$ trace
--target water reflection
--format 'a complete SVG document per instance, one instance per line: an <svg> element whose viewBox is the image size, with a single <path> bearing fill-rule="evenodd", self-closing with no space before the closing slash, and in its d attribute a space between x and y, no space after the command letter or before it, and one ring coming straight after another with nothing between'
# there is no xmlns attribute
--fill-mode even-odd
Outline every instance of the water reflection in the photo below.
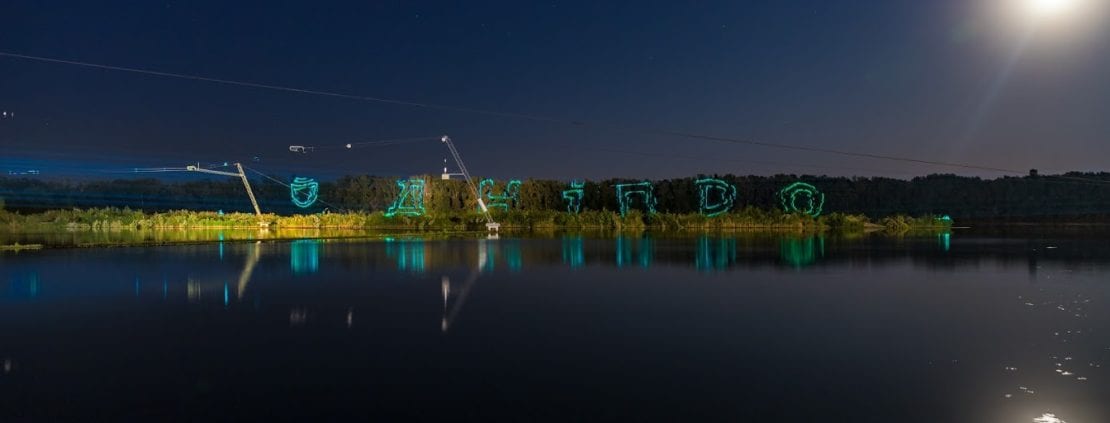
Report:
<svg viewBox="0 0 1110 423"><path fill-rule="evenodd" d="M449 277L445 276L441 278L441 289L443 301L443 308L441 322L441 332L447 332L451 328L453 323L465 304L470 293L477 281L481 272L481 265L469 273L466 279L458 289L452 289L451 281Z"/></svg>
<svg viewBox="0 0 1110 423"><path fill-rule="evenodd" d="M303 274L316 273L319 269L319 257L320 241L312 239L305 239L303 240L297 240L290 243L290 267L294 274Z"/></svg>
<svg viewBox="0 0 1110 423"><path fill-rule="evenodd" d="M699 270L724 270L734 265L737 260L737 241L735 238L719 237L713 237L705 235L699 237L697 241L696 266Z"/></svg>
<svg viewBox="0 0 1110 423"><path fill-rule="evenodd" d="M1067 423L1067 422L1059 418L1053 413L1045 413L1040 416L1033 419L1033 423Z"/></svg>
<svg viewBox="0 0 1110 423"><path fill-rule="evenodd" d="M257 241L252 244L248 255L241 272L239 274L237 285L237 299L241 300L246 290L249 283L255 267L261 259L261 251L262 245L261 241ZM165 296L165 291L162 295Z"/></svg>
<svg viewBox="0 0 1110 423"><path fill-rule="evenodd" d="M950 401L985 408L1029 407L1020 412L1005 408L1010 418L975 421L1024 421L1061 416L1070 421L1095 421L1078 405L1057 399L1105 395L1110 344L1105 341L1105 275L1110 273L1110 247L1104 239L1042 240L921 236L904 238L725 234L690 236L638 233L609 238L578 233L543 238L453 239L392 238L387 242L323 240L228 242L222 254L210 244L154 248L53 250L0 256L0 278L7 281L0 321L0 359L12 358L14 375L46 369L64 378L141 379L143 375L189 373L178 381L188 392L202 373L230 391L256 378L270 382L294 373L303 383L343 380L343 374L403 387L414 378L424 390L433 376L472 374L517 383L533 391L567 387L636 371L664 382L644 387L695 402L668 385L693 385L717 404L743 400L746 409L777 400L784 389L826 409L867 396L892 411L907 401ZM110 374L82 361L82 348L97 349L92 357L109 362L148 349L160 357L182 357L186 370L155 368L155 360L136 360L136 371L114 362ZM784 387L798 380L829 387L854 377L851 391ZM241 368L241 380L218 379L209 368ZM1043 281L1031 285L1024 274L1034 259ZM722 374L720 386L697 376ZM219 345L179 352L178 346ZM542 369L503 363L544 363ZM619 385L614 391L635 392L638 387ZM314 274L312 284L301 283L304 274ZM73 372L57 362L74 361ZM752 382L737 389L735 379ZM451 388L481 389L462 383Z"/></svg>
<svg viewBox="0 0 1110 423"><path fill-rule="evenodd" d="M501 246L505 254L505 260L510 271L520 271L523 267L524 263L523 254L521 248L521 241L518 239L510 239L502 242Z"/></svg>
<svg viewBox="0 0 1110 423"><path fill-rule="evenodd" d="M224 241L224 251L208 250L220 262L235 266L237 276L228 280L230 296L242 299L255 267L265 256L284 256L291 274L301 276L321 273L323 261L332 261L341 265L391 269L416 274L476 265L483 273L502 271L519 272L531 267L558 265L576 269L590 265L648 269L658 266L688 267L704 271L740 271L769 267L798 270L820 263L830 265L858 261L877 262L910 260L921 265L950 269L997 257L1007 261L1020 261L1034 280L1043 263L1110 256L1110 246L1098 240L1076 241L1083 245L1064 255L1053 246L1027 242L980 245L980 241L957 243L952 233L907 238L755 234L703 234L695 236L680 236L643 232L614 234L609 238L578 233L562 234L550 239L532 239L504 236L500 239L447 239L431 241L416 235L385 237L382 242L340 239L301 239L288 242L253 241L249 243ZM39 289L32 275L8 276L8 294L29 297ZM161 280L163 294L167 294L172 284L163 273L158 275L126 279L134 295Z"/></svg>
<svg viewBox="0 0 1110 423"><path fill-rule="evenodd" d="M419 238L403 238L399 239L390 237L385 239L385 251L387 256L395 260L397 270L421 273L425 271L425 248L424 241Z"/></svg>
<svg viewBox="0 0 1110 423"><path fill-rule="evenodd" d="M196 303L200 301L205 287L201 282L201 281L190 279L186 281L186 297L189 303Z"/></svg>
<svg viewBox="0 0 1110 423"><path fill-rule="evenodd" d="M1041 267L1047 264L1102 258L1110 260L1110 246L1093 240L1071 250L1082 256L1060 254L1058 250L1025 242L986 244L975 242L953 245L952 235L897 239L883 238L843 238L819 236L800 236L703 234L695 237L660 236L652 233L624 233L606 239L579 234L562 234L553 239L529 239L517 238L427 241L417 236L391 237L381 242L305 239L282 243L255 241L249 243L227 242L223 253L205 246L167 248L207 250L221 264L210 271L234 269L229 277L202 277L204 266L171 272L161 269L156 274L122 275L129 297L139 297L147 290L165 300L178 291L191 301L216 300L241 301L247 296L256 268L269 256L287 259L289 275L300 276L323 273L322 262L331 261L337 269L393 270L418 275L434 271L438 275L462 268L493 274L499 271L522 272L534 268L560 266L575 269L585 268L587 262L598 267L610 266L620 268L686 267L709 272L739 272L768 268L800 270L818 263L829 266L860 261L879 264L886 262L909 262L940 269L955 269L961 266L976 266L983 260L1017 261L1034 279ZM42 289L38 267L6 267L7 298L36 298ZM7 255L7 262L36 254ZM452 286L451 295L458 294L457 287ZM122 249L126 252L143 249Z"/></svg>
<svg viewBox="0 0 1110 423"><path fill-rule="evenodd" d="M490 247L492 241L488 240L477 240L478 252L478 268L480 271L491 272L495 270L496 265L497 249Z"/></svg>
<svg viewBox="0 0 1110 423"><path fill-rule="evenodd" d="M824 237L820 236L809 236L805 237L791 237L783 238L780 242L780 256L782 261L790 267L799 268L808 266L816 263L818 259L824 256Z"/></svg>
<svg viewBox="0 0 1110 423"><path fill-rule="evenodd" d="M641 267L646 269L652 265L655 245L652 237L646 233L638 235L630 235L622 233L616 236L615 241L615 264L618 268L637 264Z"/></svg>
<svg viewBox="0 0 1110 423"><path fill-rule="evenodd" d="M27 272L25 273L16 273L9 276L9 280L7 293L6 297L15 298L33 299L39 295L39 276L38 272Z"/></svg>
<svg viewBox="0 0 1110 423"><path fill-rule="evenodd" d="M562 238L562 260L572 268L578 268L585 265L584 238L581 234L576 235L564 235Z"/></svg>

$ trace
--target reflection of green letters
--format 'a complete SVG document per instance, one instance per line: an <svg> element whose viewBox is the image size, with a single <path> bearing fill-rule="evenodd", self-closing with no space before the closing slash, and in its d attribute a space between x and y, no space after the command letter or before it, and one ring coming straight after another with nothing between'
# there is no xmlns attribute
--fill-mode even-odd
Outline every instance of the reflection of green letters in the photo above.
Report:
<svg viewBox="0 0 1110 423"><path fill-rule="evenodd" d="M637 263L644 268L649 268L653 262L654 252L654 240L650 237L646 235L639 238L637 243L634 245L632 237L625 235L618 235L616 239L616 263L617 267L623 267ZM632 259L635 252L635 261Z"/></svg>
<svg viewBox="0 0 1110 423"><path fill-rule="evenodd" d="M641 198L646 209L649 214L655 214L656 199L654 195L653 185L649 182L645 181L640 183L622 184L616 185L616 190L617 196L620 206L620 214L625 217L633 198L637 196Z"/></svg>
<svg viewBox="0 0 1110 423"><path fill-rule="evenodd" d="M696 266L699 270L707 271L718 270L724 270L737 262L737 247L735 238L712 238L708 236L702 236L697 239Z"/></svg>
<svg viewBox="0 0 1110 423"><path fill-rule="evenodd" d="M397 184L400 189L398 196L392 205L387 209L384 215L387 217L392 217L398 214L408 216L421 216L425 214L424 198L425 188L425 181L421 179L411 179L407 181L398 180Z"/></svg>
<svg viewBox="0 0 1110 423"><path fill-rule="evenodd" d="M576 235L572 236L564 236L562 239L562 253L563 261L568 264L573 268L581 267L585 264L584 245L584 238L580 235Z"/></svg>
<svg viewBox="0 0 1110 423"><path fill-rule="evenodd" d="M581 209L581 204L584 197L584 190L585 182L576 180L570 183L570 189L562 191L562 198L567 201L567 211L570 213L579 213Z"/></svg>
<svg viewBox="0 0 1110 423"><path fill-rule="evenodd" d="M702 214L712 217L729 211L733 206L736 199L736 187L718 179L699 179L695 183L699 190L699 207Z"/></svg>
<svg viewBox="0 0 1110 423"><path fill-rule="evenodd" d="M296 177L289 185L292 202L298 207L305 208L312 206L316 202L319 188L319 183L312 178Z"/></svg>
<svg viewBox="0 0 1110 423"><path fill-rule="evenodd" d="M294 241L290 245L290 266L293 273L298 274L317 273L319 266L319 240L313 240L303 239Z"/></svg>
<svg viewBox="0 0 1110 423"><path fill-rule="evenodd" d="M425 250L424 241L419 238L397 239L390 237L385 237L385 249L387 256L396 260L397 269L403 271L410 271L420 273L425 272Z"/></svg>
<svg viewBox="0 0 1110 423"><path fill-rule="evenodd" d="M812 185L802 182L796 182L779 191L779 197L781 204L783 210L788 213L793 213L798 212L815 217L819 216L822 212L825 199L824 195Z"/></svg>
<svg viewBox="0 0 1110 423"><path fill-rule="evenodd" d="M798 268L804 267L815 263L820 257L824 256L824 238L811 236L802 238L785 238L780 241L780 256L783 262L793 267Z"/></svg>
<svg viewBox="0 0 1110 423"><path fill-rule="evenodd" d="M520 271L523 267L523 256L521 246L519 240L509 240L504 243L502 248L508 267L511 271Z"/></svg>
<svg viewBox="0 0 1110 423"><path fill-rule="evenodd" d="M487 178L482 180L479 184L478 189L479 196L485 204L487 208L500 208L503 210L507 210L519 203L519 193L521 182L520 180L510 180L501 194L494 194L493 189L496 183L491 179Z"/></svg>

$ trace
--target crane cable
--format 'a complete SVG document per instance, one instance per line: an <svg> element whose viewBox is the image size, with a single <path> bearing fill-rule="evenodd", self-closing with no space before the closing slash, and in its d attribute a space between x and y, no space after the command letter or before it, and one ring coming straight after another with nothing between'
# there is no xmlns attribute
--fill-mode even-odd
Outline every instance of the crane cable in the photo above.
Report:
<svg viewBox="0 0 1110 423"><path fill-rule="evenodd" d="M94 63L22 54L0 51L0 56L26 60L78 66L117 71L222 84L347 99L438 110L514 118L576 126L593 127L634 133L660 135L725 143L752 145L764 147L884 160L1016 174L1023 174L1023 171L990 166L932 160L807 146L710 135L664 129L640 128L594 121L572 120L529 114L506 112L409 101L370 96L359 95L233 80L196 75L166 72L146 69L99 64Z"/></svg>
<svg viewBox="0 0 1110 423"><path fill-rule="evenodd" d="M438 140L439 136L425 136L420 137L393 139L380 140L356 142L352 142L341 145L315 146L295 145L289 145L289 151L297 153L305 153L314 152L318 150L343 149L349 149L367 147L380 147L407 144L409 143L434 140Z"/></svg>

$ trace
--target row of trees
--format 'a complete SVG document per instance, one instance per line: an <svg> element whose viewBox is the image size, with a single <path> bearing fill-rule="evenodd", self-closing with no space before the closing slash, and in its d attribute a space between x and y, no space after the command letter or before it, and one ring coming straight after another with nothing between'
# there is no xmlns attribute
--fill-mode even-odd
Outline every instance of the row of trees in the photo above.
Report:
<svg viewBox="0 0 1110 423"><path fill-rule="evenodd" d="M713 177L734 185L737 190L736 208L751 206L770 209L778 207L777 192L785 186L797 181L806 181L825 193L825 210L861 214L877 217L898 213L916 215L935 214L967 219L1001 219L1038 217L1097 218L1110 215L1110 173L1070 173L1065 175L1013 177L989 179L951 175L933 175L906 180L877 177L863 178L782 175L762 176L714 175L653 181L658 211L695 214L699 209L699 194L695 181L701 177ZM124 179L104 181L60 181L25 178L0 178L0 197L8 210L26 212L75 207L127 207L149 211L184 209L238 211L247 212L251 210L242 185L235 179L218 179L171 183L150 179ZM306 210L292 205L288 188L265 180L254 181L255 192L264 211L286 214L342 210L378 211L386 209L400 192L395 178L358 175L320 183L319 202ZM441 181L438 177L426 176L425 205L429 211L459 210L478 206L470 187L460 180ZM565 182L548 180L526 180L520 185L518 201L512 207L523 210L566 210L562 192L570 187ZM585 182L582 210L619 210L619 203L613 187L617 184L641 181L612 179ZM501 180L496 189L506 186Z"/></svg>

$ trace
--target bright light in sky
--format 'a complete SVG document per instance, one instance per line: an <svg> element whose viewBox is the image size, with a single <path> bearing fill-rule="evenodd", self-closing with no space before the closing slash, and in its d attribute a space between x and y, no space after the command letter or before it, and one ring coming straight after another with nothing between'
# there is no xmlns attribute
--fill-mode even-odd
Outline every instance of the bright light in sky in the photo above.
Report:
<svg viewBox="0 0 1110 423"><path fill-rule="evenodd" d="M1007 43L1027 37L1031 48L1036 48L1041 51L1059 51L1063 48L1079 47L1084 39L1103 39L1108 28L1103 24L1106 17L1110 17L1110 0L982 0L977 2L978 12L982 14L977 20L985 25L997 28L1000 39Z"/></svg>
<svg viewBox="0 0 1110 423"><path fill-rule="evenodd" d="M1063 15L1073 11L1079 6L1080 0L1025 0L1026 5L1030 13L1037 18L1051 18Z"/></svg>

